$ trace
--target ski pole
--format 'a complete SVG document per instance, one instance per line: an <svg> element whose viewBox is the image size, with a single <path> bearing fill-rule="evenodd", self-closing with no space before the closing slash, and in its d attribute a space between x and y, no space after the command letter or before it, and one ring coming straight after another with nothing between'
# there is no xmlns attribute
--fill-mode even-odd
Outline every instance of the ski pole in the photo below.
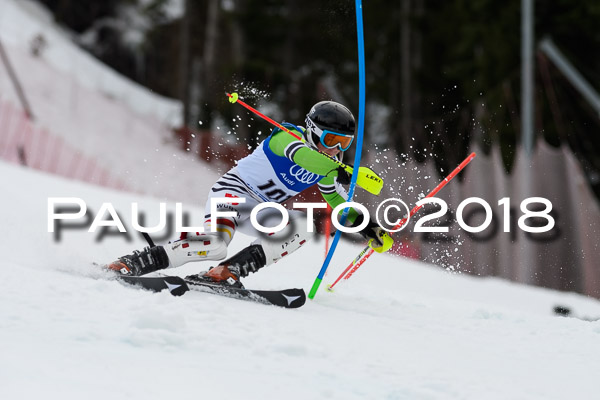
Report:
<svg viewBox="0 0 600 400"><path fill-rule="evenodd" d="M345 280L349 279L364 262L373 254L374 250L368 244L331 285L328 286L327 290L332 291L334 286L343 278ZM434 196L461 171L475 158L476 154L474 151L464 160L442 181L424 198L429 198ZM415 206L410 212L408 217L401 219L392 230L395 230L401 227L417 212L423 207L423 203L419 206Z"/></svg>
<svg viewBox="0 0 600 400"><path fill-rule="evenodd" d="M238 93L234 93L230 94L231 93L226 93L231 103L238 103L250 111L254 113L272 124L282 130L291 135L295 138L302 141L304 140L302 138L285 127L257 110L239 99Z"/></svg>
<svg viewBox="0 0 600 400"><path fill-rule="evenodd" d="M153 241L147 232L142 232L142 234L145 240L146 240L150 247L155 247L155 245Z"/></svg>

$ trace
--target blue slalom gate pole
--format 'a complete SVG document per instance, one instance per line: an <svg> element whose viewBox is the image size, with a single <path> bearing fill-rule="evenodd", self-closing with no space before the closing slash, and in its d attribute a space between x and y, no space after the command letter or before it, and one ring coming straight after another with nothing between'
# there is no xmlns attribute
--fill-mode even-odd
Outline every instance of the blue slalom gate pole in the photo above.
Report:
<svg viewBox="0 0 600 400"><path fill-rule="evenodd" d="M364 50L364 42L362 8L362 4L361 0L355 0L356 14L358 50L359 72L359 102L358 127L355 156L354 161L354 170L358 171L362 154L363 137L364 129L365 99L365 73ZM310 291L308 297L313 300L327 270L341 236L342 231L338 230L335 235L326 258ZM358 173L353 173L348 193L348 202L351 202L355 190ZM349 212L349 208L345 208L340 219L340 224L344 226ZM333 219L338 216L332 215Z"/></svg>

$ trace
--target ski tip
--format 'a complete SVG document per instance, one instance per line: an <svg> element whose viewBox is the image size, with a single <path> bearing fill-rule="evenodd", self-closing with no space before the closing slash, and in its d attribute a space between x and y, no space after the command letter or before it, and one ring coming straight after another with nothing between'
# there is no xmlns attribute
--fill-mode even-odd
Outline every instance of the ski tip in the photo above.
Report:
<svg viewBox="0 0 600 400"><path fill-rule="evenodd" d="M281 293L288 304L279 304L286 308L298 308L304 305L306 301L306 295L303 289L289 289L281 291Z"/></svg>

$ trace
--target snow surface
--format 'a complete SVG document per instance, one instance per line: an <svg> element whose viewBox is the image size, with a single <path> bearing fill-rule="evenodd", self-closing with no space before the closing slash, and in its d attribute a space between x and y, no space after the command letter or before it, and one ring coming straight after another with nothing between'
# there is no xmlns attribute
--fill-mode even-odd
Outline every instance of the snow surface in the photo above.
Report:
<svg viewBox="0 0 600 400"><path fill-rule="evenodd" d="M427 264L376 254L348 281L338 285L335 293L319 292L315 300L294 311L201 293L189 293L179 299L164 292L156 294L122 285L91 265L91 261L106 262L145 244L138 238L130 243L116 236L96 244L95 235L82 230L65 232L59 244L47 232L47 196L80 196L97 212L102 202L112 202L130 227L129 203L138 201L142 210L158 210L157 199L138 197L70 181L0 162L0 172L5 186L0 223L3 228L3 287L0 291L0 384L3 399L272 399L598 399L600 362L600 322L552 316L554 305L570 307L579 317L600 318L600 301L579 295L523 286L496 279L452 274ZM317 239L283 261L245 279L246 287L269 289L295 287L309 289L323 259L323 241ZM325 283L331 282L362 246L342 241ZM209 264L189 264L169 272L182 276L205 269ZM251 238L238 234L230 251L242 249ZM184 203L184 209L193 211L192 222L201 220L202 211Z"/></svg>

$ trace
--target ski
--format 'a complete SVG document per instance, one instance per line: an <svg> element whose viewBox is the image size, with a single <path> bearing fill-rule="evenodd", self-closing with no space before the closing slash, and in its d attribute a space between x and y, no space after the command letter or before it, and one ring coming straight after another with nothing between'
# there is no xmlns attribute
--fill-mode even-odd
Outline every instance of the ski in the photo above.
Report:
<svg viewBox="0 0 600 400"><path fill-rule="evenodd" d="M173 276L160 276L156 277L136 276L120 276L120 280L129 284L137 286L150 291L159 292L166 289L174 296L180 296L189 291L197 291L215 294L237 299L250 301L277 306L285 308L298 308L305 304L306 296L303 289L270 290L254 290L242 288L237 288L198 282L187 281L181 277Z"/></svg>
<svg viewBox="0 0 600 400"><path fill-rule="evenodd" d="M141 288L155 292L160 292L166 289L174 296L181 296L190 290L189 287L183 278L175 276L149 277L139 276L127 276L119 276L118 279L128 284L141 287Z"/></svg>

